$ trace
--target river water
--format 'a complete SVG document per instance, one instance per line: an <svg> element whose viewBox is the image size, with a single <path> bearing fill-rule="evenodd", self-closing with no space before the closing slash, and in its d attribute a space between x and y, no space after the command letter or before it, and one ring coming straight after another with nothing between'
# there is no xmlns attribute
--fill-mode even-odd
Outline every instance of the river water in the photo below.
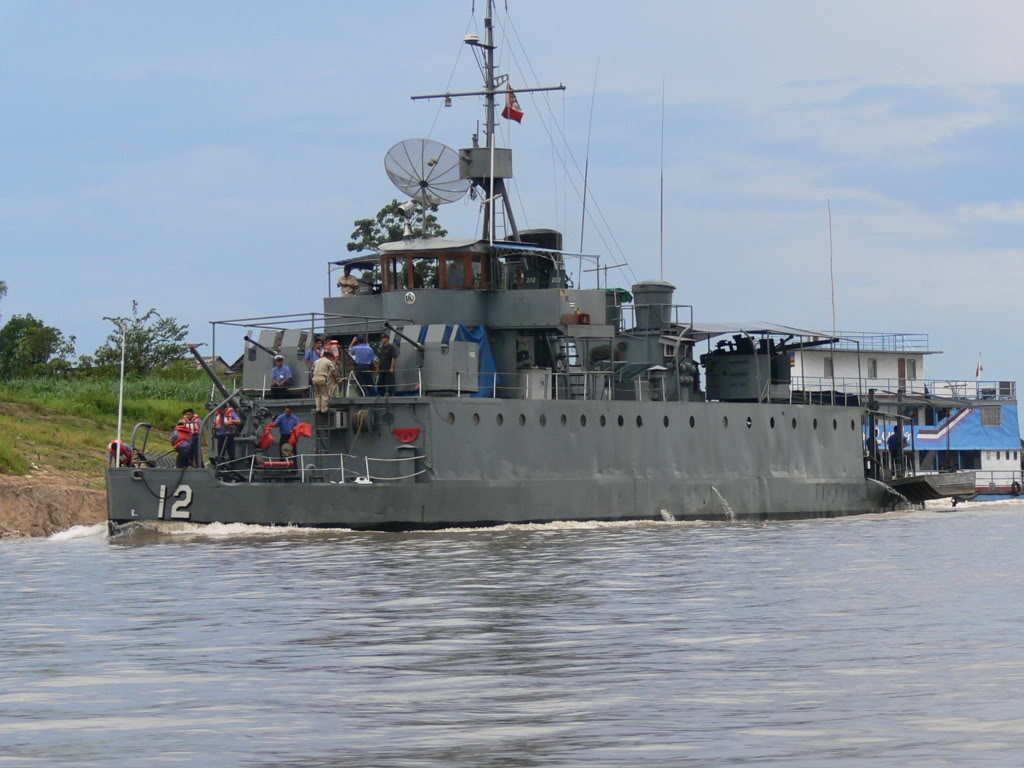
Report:
<svg viewBox="0 0 1024 768"><path fill-rule="evenodd" d="M761 524L668 523L519 526L487 530L387 534L182 525L169 534L146 530L108 539L101 526L75 529L44 540L0 540L0 765L409 766L1016 766L1024 763L1024 580L1021 576L1024 505L1006 502L833 520Z"/></svg>

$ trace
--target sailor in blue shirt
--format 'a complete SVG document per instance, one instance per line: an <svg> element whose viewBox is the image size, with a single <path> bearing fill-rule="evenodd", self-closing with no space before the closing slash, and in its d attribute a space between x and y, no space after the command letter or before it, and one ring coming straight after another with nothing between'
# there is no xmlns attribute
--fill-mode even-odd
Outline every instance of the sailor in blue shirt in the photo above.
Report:
<svg viewBox="0 0 1024 768"><path fill-rule="evenodd" d="M293 414L291 407L285 407L284 411L275 418L270 424L271 427L276 426L280 432L279 447L284 446L288 441L293 430L299 424L299 418Z"/></svg>
<svg viewBox="0 0 1024 768"><path fill-rule="evenodd" d="M359 336L352 339L349 349L349 354L355 363L356 375L357 380L365 396L370 396L374 394L371 370L377 356L372 347L368 345L365 336Z"/></svg>
<svg viewBox="0 0 1024 768"><path fill-rule="evenodd" d="M288 365L284 364L284 357L281 355L276 355L274 359L274 365L272 372L271 398L285 398L289 396L289 388L292 383L292 373Z"/></svg>

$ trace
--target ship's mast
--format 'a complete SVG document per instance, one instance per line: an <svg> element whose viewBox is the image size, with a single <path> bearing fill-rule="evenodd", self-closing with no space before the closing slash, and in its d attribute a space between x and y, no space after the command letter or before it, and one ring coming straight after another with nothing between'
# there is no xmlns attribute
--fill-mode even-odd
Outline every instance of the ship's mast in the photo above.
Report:
<svg viewBox="0 0 1024 768"><path fill-rule="evenodd" d="M496 147L496 95L508 87L508 75L497 75L494 64L493 0L487 0L484 20L485 34L483 43L477 35L466 35L464 43L483 50L482 64L483 90L412 96L412 100L431 99L444 99L447 106L454 97L481 96L485 97L485 145L480 148L477 134L473 136L473 147L460 150L460 178L469 179L482 196L484 202L483 239L494 241L494 230L495 205L500 201L503 208L507 235L510 240L519 241L519 235L508 199L505 180L512 177L512 157L510 149ZM515 93L564 90L565 85L515 89Z"/></svg>

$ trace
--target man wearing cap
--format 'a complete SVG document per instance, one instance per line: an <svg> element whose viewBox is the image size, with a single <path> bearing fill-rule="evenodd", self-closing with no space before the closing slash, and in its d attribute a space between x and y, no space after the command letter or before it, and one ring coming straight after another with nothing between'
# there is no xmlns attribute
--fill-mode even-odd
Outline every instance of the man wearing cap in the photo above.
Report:
<svg viewBox="0 0 1024 768"><path fill-rule="evenodd" d="M364 396L370 396L374 394L371 370L377 355L367 342L365 336L354 336L349 347L349 354L355 363L356 369L356 378L362 390Z"/></svg>
<svg viewBox="0 0 1024 768"><path fill-rule="evenodd" d="M325 353L314 362L312 370L312 382L317 412L327 413L330 399L340 379L337 366L332 356Z"/></svg>
<svg viewBox="0 0 1024 768"><path fill-rule="evenodd" d="M291 407L285 407L283 413L279 414L274 420L269 423L271 427L277 426L280 435L279 444L279 448L283 448L288 442L294 428L298 425L299 421L298 417L293 414ZM281 456L284 457L283 450Z"/></svg>
<svg viewBox="0 0 1024 768"><path fill-rule="evenodd" d="M289 367L285 364L283 355L277 354L274 358L274 365L272 372L271 397L279 399L289 397L289 388L292 383L292 373Z"/></svg>

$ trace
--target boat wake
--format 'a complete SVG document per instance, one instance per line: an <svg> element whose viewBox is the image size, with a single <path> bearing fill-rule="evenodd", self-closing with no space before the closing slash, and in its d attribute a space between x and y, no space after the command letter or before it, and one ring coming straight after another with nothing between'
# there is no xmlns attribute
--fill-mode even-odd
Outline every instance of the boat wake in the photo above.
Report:
<svg viewBox="0 0 1024 768"><path fill-rule="evenodd" d="M106 537L107 533L107 523L99 523L91 525L77 525L65 530L54 533L47 537L49 540L58 541L62 541L99 536Z"/></svg>

